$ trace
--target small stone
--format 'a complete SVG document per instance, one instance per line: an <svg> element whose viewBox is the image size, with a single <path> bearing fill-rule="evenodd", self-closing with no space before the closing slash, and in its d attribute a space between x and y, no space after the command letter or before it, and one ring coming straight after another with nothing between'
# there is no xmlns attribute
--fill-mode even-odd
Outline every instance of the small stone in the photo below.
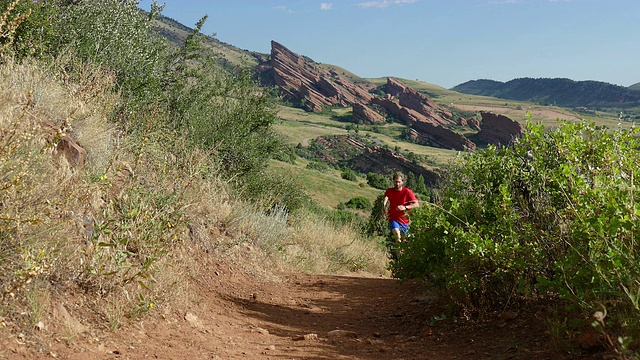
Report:
<svg viewBox="0 0 640 360"><path fill-rule="evenodd" d="M270 334L268 330L267 330L263 328L257 327L253 329L252 328L252 332L257 332L263 335L268 335Z"/></svg>
<svg viewBox="0 0 640 360"><path fill-rule="evenodd" d="M333 330L328 332L327 334L329 338L341 338L345 337L352 338L357 338L357 333L356 333L352 331L341 330L337 329L339 330Z"/></svg>
<svg viewBox="0 0 640 360"><path fill-rule="evenodd" d="M519 315L515 312L511 311L505 311L499 315L499 319L503 321L506 321L513 320Z"/></svg>
<svg viewBox="0 0 640 360"><path fill-rule="evenodd" d="M40 321L35 325L35 329L41 331L45 329L45 326L43 322L41 321Z"/></svg>
<svg viewBox="0 0 640 360"><path fill-rule="evenodd" d="M304 335L305 340L316 340L318 339L318 335L314 333L312 333Z"/></svg>
<svg viewBox="0 0 640 360"><path fill-rule="evenodd" d="M589 351L601 348L603 347L602 335L597 332L593 329L587 329L580 335L578 339L578 343L582 349L589 350Z"/></svg>
<svg viewBox="0 0 640 360"><path fill-rule="evenodd" d="M296 336L291 339L294 341L315 340L317 340L319 335L312 333L309 334Z"/></svg>

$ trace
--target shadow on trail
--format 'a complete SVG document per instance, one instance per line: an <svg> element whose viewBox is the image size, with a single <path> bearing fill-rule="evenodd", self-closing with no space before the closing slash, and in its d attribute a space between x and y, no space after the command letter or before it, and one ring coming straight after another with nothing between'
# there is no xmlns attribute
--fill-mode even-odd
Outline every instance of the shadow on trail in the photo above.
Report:
<svg viewBox="0 0 640 360"><path fill-rule="evenodd" d="M284 339L286 344L269 358L318 360L325 359L431 359L435 360L450 359L466 360L479 359L545 359L549 360L597 358L597 354L586 354L582 352L569 353L560 349L548 333L542 304L521 309L515 318L505 321L496 315L482 322L465 321L448 316L441 316L446 304L438 303L423 283L416 281L401 283L393 279L340 276L296 275L282 294L261 294L254 300L227 298L242 307L244 315L259 322L270 334ZM308 334L317 334L317 339L293 340ZM334 330L342 330L343 337L335 337L328 334Z"/></svg>
<svg viewBox="0 0 640 360"><path fill-rule="evenodd" d="M429 358L419 342L424 343L425 332L428 328L427 319L429 317L428 304L430 300L424 287L418 282L400 283L395 279L339 276L313 276L298 276L290 283L290 298L276 304L268 299L261 299L262 295L253 300L234 298L227 298L243 307L245 315L261 321L270 334L291 339L291 346L286 353L286 358L317 359L355 358L363 359ZM317 334L318 340L292 340L308 334ZM328 335L332 330L343 330L336 336Z"/></svg>

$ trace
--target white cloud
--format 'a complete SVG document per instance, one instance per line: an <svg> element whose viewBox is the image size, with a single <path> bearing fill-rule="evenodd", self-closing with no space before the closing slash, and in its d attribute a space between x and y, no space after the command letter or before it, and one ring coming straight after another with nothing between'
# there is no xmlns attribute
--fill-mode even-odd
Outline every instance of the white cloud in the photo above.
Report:
<svg viewBox="0 0 640 360"><path fill-rule="evenodd" d="M286 6L277 6L273 8L273 9L287 13L293 13L295 12Z"/></svg>
<svg viewBox="0 0 640 360"><path fill-rule="evenodd" d="M394 5L409 4L417 2L419 0L377 0L375 1L371 1L359 3L358 4L359 7L368 8L374 7L379 8L386 8Z"/></svg>
<svg viewBox="0 0 640 360"><path fill-rule="evenodd" d="M332 10L333 6L333 3L321 3L320 5L320 9L323 10Z"/></svg>

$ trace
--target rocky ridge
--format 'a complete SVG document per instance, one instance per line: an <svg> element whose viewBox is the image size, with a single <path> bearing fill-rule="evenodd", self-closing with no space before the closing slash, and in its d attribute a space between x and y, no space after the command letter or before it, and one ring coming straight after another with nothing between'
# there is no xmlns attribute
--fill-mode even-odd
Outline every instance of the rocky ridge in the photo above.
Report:
<svg viewBox="0 0 640 360"><path fill-rule="evenodd" d="M389 77L385 85L377 88L373 85L357 84L334 71L324 69L310 59L300 56L273 40L269 62L261 64L259 69L262 74L272 74L274 83L278 86L283 96L299 102L306 111L321 112L323 108L336 106L353 108L352 121L356 123L371 124L393 121L407 125L414 140L423 145L462 151L473 151L477 146L468 138L453 130L457 127L467 128L472 131L480 130L478 138L489 143L504 145L509 143L512 138L520 135L521 130L514 126L512 120L502 116L494 117L485 114L482 123L474 118L467 119L455 115L449 110L440 106L423 94L404 84L397 79ZM485 125L485 116L489 119Z"/></svg>
<svg viewBox="0 0 640 360"><path fill-rule="evenodd" d="M346 166L361 173L366 174L373 172L377 174L381 170L387 170L386 172L399 171L406 173L410 172L418 176L422 176L427 184L435 184L440 178L439 174L413 162L404 155L400 153L387 148L368 143L360 138L351 135L341 136L322 136L314 140L324 150L320 153L315 154L318 158L322 158L326 162L335 166ZM340 157L332 156L336 153L340 153Z"/></svg>
<svg viewBox="0 0 640 360"><path fill-rule="evenodd" d="M478 140L487 144L508 145L516 138L521 136L524 128L520 123L512 120L506 116L496 114L489 112L481 111L482 125L480 130L477 134Z"/></svg>

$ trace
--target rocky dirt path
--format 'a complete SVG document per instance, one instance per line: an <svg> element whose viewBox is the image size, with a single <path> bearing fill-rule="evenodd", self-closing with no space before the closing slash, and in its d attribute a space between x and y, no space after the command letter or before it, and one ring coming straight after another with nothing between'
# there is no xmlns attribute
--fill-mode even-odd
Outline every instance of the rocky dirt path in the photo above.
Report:
<svg viewBox="0 0 640 360"><path fill-rule="evenodd" d="M437 304L426 287L417 282L399 283L396 279L368 276L288 275L267 282L243 275L242 271L221 265L197 279L197 294L184 309L158 309L157 313L116 333L94 333L73 338L54 338L45 353L36 354L11 343L0 354L0 359L76 359L297 359L301 360L342 359L572 359L590 357L602 359L602 355L572 355L560 350L545 330L545 309L532 306L495 316L489 321L480 323L443 316L447 304Z"/></svg>

